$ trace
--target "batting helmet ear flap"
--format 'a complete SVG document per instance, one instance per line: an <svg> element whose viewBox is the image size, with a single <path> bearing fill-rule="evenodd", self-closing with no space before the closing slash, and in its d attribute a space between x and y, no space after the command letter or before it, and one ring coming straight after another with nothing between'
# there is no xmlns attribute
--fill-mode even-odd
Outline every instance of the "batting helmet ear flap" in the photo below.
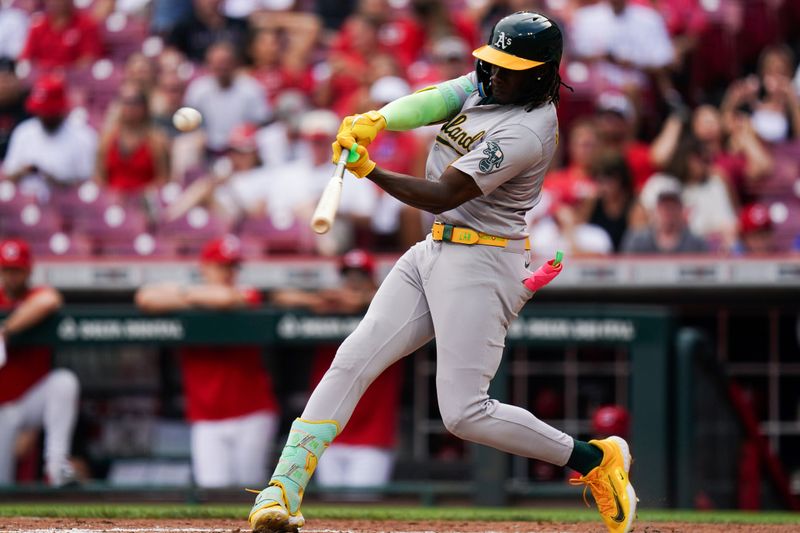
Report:
<svg viewBox="0 0 800 533"><path fill-rule="evenodd" d="M492 93L491 88L491 64L481 60L476 61L476 72L478 84L478 88L480 96L485 98L491 96Z"/></svg>

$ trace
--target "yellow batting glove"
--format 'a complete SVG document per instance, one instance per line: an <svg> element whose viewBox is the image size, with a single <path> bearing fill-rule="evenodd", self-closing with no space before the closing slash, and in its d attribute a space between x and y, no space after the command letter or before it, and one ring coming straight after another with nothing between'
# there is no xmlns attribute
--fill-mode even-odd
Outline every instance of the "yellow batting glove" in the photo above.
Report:
<svg viewBox="0 0 800 533"><path fill-rule="evenodd" d="M359 157L356 161L347 163L344 167L359 178L364 178L376 167L376 163L370 159L367 149L364 147L354 143L349 143L351 148L355 150ZM334 163L337 162L343 147L337 139L332 145Z"/></svg>
<svg viewBox="0 0 800 533"><path fill-rule="evenodd" d="M378 133L386 127L386 120L379 112L372 110L363 114L350 116L344 118L337 134L337 141L343 146L348 146L354 142L361 146L366 147L375 139ZM337 160L334 155L334 164Z"/></svg>
<svg viewBox="0 0 800 533"><path fill-rule="evenodd" d="M368 146L376 137L378 133L386 128L386 120L378 111L372 110L362 114L346 117L340 126L339 133L347 133L354 138L357 143L362 146Z"/></svg>

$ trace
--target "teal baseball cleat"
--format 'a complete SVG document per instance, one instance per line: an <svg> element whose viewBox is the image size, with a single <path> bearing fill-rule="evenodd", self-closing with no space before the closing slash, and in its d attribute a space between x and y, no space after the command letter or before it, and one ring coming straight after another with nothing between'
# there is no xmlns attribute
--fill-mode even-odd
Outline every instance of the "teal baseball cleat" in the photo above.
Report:
<svg viewBox="0 0 800 533"><path fill-rule="evenodd" d="M296 532L305 524L304 518L298 507L295 513L290 513L285 491L281 483L273 481L272 484L259 493L248 517L253 533Z"/></svg>
<svg viewBox="0 0 800 533"><path fill-rule="evenodd" d="M297 532L305 523L300 507L305 489L324 451L339 432L338 422L329 420L317 421L304 420L299 418L294 421L286 444L268 486L259 493L248 517L253 533L270 533Z"/></svg>

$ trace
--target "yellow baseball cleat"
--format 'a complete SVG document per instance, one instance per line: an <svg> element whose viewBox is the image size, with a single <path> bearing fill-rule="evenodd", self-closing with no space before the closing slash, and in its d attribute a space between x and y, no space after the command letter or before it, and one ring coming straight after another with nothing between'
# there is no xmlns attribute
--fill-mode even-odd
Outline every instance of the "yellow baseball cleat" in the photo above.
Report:
<svg viewBox="0 0 800 533"><path fill-rule="evenodd" d="M259 493L248 519L253 533L297 532L304 525L305 521L303 516L299 509L293 514L289 512L286 496L283 488L278 482L269 486Z"/></svg>
<svg viewBox="0 0 800 533"><path fill-rule="evenodd" d="M584 498L586 489L590 489L602 519L610 533L628 533L631 529L634 521L638 499L628 477L631 461L631 456L627 442L619 437L613 436L606 439L589 441L589 443L601 449L604 454L601 464L593 469L588 474L570 482L585 485Z"/></svg>

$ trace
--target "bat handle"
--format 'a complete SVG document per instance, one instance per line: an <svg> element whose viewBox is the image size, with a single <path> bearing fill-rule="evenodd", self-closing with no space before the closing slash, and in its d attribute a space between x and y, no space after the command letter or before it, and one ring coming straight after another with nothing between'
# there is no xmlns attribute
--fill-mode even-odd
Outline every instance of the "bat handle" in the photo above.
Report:
<svg viewBox="0 0 800 533"><path fill-rule="evenodd" d="M337 179L342 180L346 164L350 155L350 149L342 147L340 155L337 162L334 175Z"/></svg>

